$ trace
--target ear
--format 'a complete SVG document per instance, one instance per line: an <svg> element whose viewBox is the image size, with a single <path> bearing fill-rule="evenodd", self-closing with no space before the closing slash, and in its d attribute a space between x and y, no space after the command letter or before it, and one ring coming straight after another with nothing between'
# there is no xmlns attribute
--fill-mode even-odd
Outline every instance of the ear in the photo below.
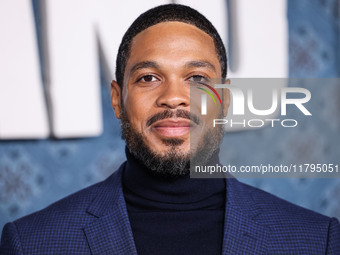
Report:
<svg viewBox="0 0 340 255"><path fill-rule="evenodd" d="M111 100L112 106L114 110L116 118L120 119L121 115L121 89L117 82L116 81L112 81L111 84Z"/></svg>
<svg viewBox="0 0 340 255"><path fill-rule="evenodd" d="M230 104L230 90L226 88L224 88L222 89L223 99L223 116L226 117L228 113L228 111ZM230 84L230 80L228 78L225 82L225 84Z"/></svg>

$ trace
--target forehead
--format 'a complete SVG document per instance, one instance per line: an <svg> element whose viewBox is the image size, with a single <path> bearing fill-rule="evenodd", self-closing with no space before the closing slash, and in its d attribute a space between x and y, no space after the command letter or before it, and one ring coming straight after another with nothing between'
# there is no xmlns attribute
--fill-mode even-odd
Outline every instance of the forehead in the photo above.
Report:
<svg viewBox="0 0 340 255"><path fill-rule="evenodd" d="M128 67L132 62L150 60L146 58L158 57L159 58L163 57L169 61L175 57L176 57L178 61L182 60L203 59L208 59L215 62L219 66L215 45L211 36L195 26L182 22L172 21L170 22L163 22L152 26L141 32L134 37L131 44L130 55L126 67Z"/></svg>

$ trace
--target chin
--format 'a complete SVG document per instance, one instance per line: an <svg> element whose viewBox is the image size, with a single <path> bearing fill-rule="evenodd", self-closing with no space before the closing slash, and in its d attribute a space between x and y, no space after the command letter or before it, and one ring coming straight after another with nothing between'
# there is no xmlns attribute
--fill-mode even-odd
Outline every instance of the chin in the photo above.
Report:
<svg viewBox="0 0 340 255"><path fill-rule="evenodd" d="M157 154L161 156L165 156L169 154L169 152L173 152L175 151L180 154L186 155L190 153L190 146L182 144L180 145L170 144L168 140L165 145L163 142L160 146L155 146L151 148L149 147L153 153Z"/></svg>

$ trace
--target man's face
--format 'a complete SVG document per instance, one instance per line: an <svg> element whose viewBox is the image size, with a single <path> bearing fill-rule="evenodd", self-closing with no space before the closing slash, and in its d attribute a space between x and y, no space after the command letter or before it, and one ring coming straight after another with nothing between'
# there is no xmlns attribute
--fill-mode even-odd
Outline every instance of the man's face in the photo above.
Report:
<svg viewBox="0 0 340 255"><path fill-rule="evenodd" d="M126 118L130 129L138 135L146 147L154 154L164 157L175 152L179 155L191 156L189 151L193 152L203 146L203 137L211 130L212 120L221 114L221 107L209 106L209 109L214 109L213 113L203 117L200 113L200 100L190 101L190 90L193 81L201 81L205 78L214 78L221 77L221 68L217 57L213 39L207 34L194 26L180 22L163 22L150 27L137 35L132 41L130 56L127 62L124 77L123 90L119 91L118 83L112 82L112 101L117 118ZM202 138L197 140L196 144L190 143L190 134Z"/></svg>

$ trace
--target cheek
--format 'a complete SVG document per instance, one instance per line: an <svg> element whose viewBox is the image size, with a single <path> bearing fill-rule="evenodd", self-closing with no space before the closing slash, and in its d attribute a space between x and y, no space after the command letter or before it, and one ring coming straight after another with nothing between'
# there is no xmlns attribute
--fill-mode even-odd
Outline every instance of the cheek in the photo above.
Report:
<svg viewBox="0 0 340 255"><path fill-rule="evenodd" d="M147 120L150 116L150 112L151 102L150 97L146 97L139 95L134 96L131 92L130 95L126 97L124 104L125 106L126 111L129 117L130 121L133 126L139 130L144 129L145 124Z"/></svg>
<svg viewBox="0 0 340 255"><path fill-rule="evenodd" d="M214 95L215 101L216 99L216 105L213 100L210 96L205 93L201 93L201 91L193 88L191 91L190 109L191 113L199 117L201 121L201 124L199 130L196 130L197 134L201 135L206 132L212 127L213 127L213 123L214 119L222 118L221 117L221 112L222 110L221 105L219 101L216 97L216 95ZM206 115L202 115L201 111L202 105L201 95L206 95L207 102L206 109L207 110Z"/></svg>
<svg viewBox="0 0 340 255"><path fill-rule="evenodd" d="M216 105L210 97L208 97L207 108L207 120L209 121L208 126L213 126L213 120L223 118L223 101L224 99L222 95L222 91L220 90L216 90L220 98L218 100L218 98L215 94L214 96L216 103Z"/></svg>
<svg viewBox="0 0 340 255"><path fill-rule="evenodd" d="M215 105L214 103L211 104L207 106L208 108L207 115L201 117L204 124L203 131L203 133L210 132L211 129L214 129L214 120L217 119L221 119L223 118L221 104L219 103Z"/></svg>

